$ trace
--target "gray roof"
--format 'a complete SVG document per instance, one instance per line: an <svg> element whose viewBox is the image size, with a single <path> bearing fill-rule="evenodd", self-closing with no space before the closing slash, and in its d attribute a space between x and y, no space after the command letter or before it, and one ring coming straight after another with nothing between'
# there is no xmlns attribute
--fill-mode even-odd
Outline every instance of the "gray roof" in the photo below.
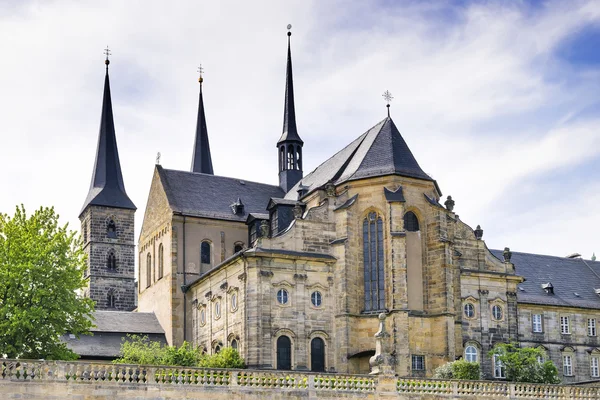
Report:
<svg viewBox="0 0 600 400"><path fill-rule="evenodd" d="M213 168L210 149L207 127L203 101L202 86L202 80L200 80L199 99L197 122L193 154L192 159L191 171L200 173L213 174Z"/></svg>
<svg viewBox="0 0 600 400"><path fill-rule="evenodd" d="M94 205L130 209L136 210L135 206L126 193L119 158L113 116L108 69L108 63L107 66L105 79L100 128L95 162L89 191L80 214L84 212L89 205Z"/></svg>
<svg viewBox="0 0 600 400"><path fill-rule="evenodd" d="M95 327L90 330L93 332L105 332L136 333L149 334L151 333L164 334L164 331L157 319L154 313L143 312L110 311L98 310L94 314L94 321Z"/></svg>
<svg viewBox="0 0 600 400"><path fill-rule="evenodd" d="M308 188L307 194L323 186L328 182L332 182L337 185L347 181L393 174L436 182L423 171L412 154L391 118L387 117L315 169L305 177L286 194L286 198L295 199L300 185Z"/></svg>
<svg viewBox="0 0 600 400"><path fill-rule="evenodd" d="M282 142L296 142L304 144L297 131L294 99L293 80L292 65L290 39L291 32L288 32L288 46L286 72L286 86L284 104L284 112L283 131L281 136L277 143L278 147Z"/></svg>
<svg viewBox="0 0 600 400"><path fill-rule="evenodd" d="M517 292L518 302L545 305L565 306L600 309L600 297L595 293L595 289L600 289L600 262L596 261L584 260L580 258L569 258L516 252L512 252L511 262L515 265L516 273L527 280L519 285ZM542 289L542 285L550 282L554 287L554 294L548 294ZM503 250L490 250L496 257L503 260Z"/></svg>
<svg viewBox="0 0 600 400"><path fill-rule="evenodd" d="M166 193L169 204L173 211L186 215L244 222L250 213L264 213L271 197L281 198L284 194L282 189L278 186L246 181L238 179L207 174L164 169L157 164L157 170ZM238 198L244 203L244 213L235 215L232 211L231 205L236 202Z"/></svg>
<svg viewBox="0 0 600 400"><path fill-rule="evenodd" d="M62 337L62 341L66 343L67 347L83 358L106 359L111 359L118 358L120 354L121 343L128 337L125 333L109 333L99 332L92 335L82 335L79 339L73 338L67 334ZM165 345L167 344L164 333L162 334L146 334L151 341L158 341Z"/></svg>

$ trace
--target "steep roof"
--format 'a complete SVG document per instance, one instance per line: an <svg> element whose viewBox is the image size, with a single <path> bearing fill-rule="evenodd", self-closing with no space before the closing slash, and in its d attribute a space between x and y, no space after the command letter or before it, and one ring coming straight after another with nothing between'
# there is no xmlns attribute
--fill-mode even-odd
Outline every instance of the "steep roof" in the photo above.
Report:
<svg viewBox="0 0 600 400"><path fill-rule="evenodd" d="M207 127L203 101L202 84L202 78L200 78L199 100L197 121L193 155L192 159L191 172L194 172L210 174L214 174L212 162Z"/></svg>
<svg viewBox="0 0 600 400"><path fill-rule="evenodd" d="M97 149L93 173L89 191L80 214L90 205L104 206L136 210L135 206L126 193L119 160L113 116L108 69L108 63L107 65L105 79L99 136Z"/></svg>
<svg viewBox="0 0 600 400"><path fill-rule="evenodd" d="M277 145L285 141L292 141L304 144L297 131L295 110L292 67L291 50L290 42L291 32L288 32L288 50L287 55L286 78L286 86L284 106L284 112L283 131Z"/></svg>
<svg viewBox="0 0 600 400"><path fill-rule="evenodd" d="M600 289L600 262L596 261L584 260L580 258L570 258L524 253L513 251L511 261L515 266L516 274L525 277L526 280L518 285L517 295L519 302L544 305L567 306L600 309L600 297L595 293L595 289ZM541 286L550 282L554 287L554 294L547 294ZM503 259L502 250L490 250L497 258Z"/></svg>
<svg viewBox="0 0 600 400"><path fill-rule="evenodd" d="M437 185L433 179L422 170L391 118L387 117L370 129L307 175L293 188L286 194L286 198L295 199L300 185L308 188L307 194L331 181L336 185L347 181L394 174L433 182Z"/></svg>
<svg viewBox="0 0 600 400"><path fill-rule="evenodd" d="M284 195L283 190L278 186L246 181L239 179L206 174L172 170L165 169L158 165L156 166L170 206L173 211L192 216L245 222L249 213L264 213L271 197L280 198ZM234 215L230 206L240 198L244 205L244 213Z"/></svg>

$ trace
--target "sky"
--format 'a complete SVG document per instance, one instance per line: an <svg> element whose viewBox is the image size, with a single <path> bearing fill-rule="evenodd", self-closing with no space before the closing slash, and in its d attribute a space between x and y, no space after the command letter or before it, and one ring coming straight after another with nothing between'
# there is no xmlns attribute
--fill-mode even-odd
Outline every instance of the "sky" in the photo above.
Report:
<svg viewBox="0 0 600 400"><path fill-rule="evenodd" d="M267 1L160 1L0 0L0 166L0 212L13 214L15 206L23 203L29 212L41 206L54 206L64 223L79 231L78 216L89 189L97 142L104 76L104 47L111 48L110 78L118 147L127 193L137 206L136 231L139 235L157 152L164 168L190 170L198 99L197 66L204 67L204 100L215 174L277 185L277 144L282 128L287 24L293 24L292 47L298 131L305 143L303 151L305 175L387 115L382 92L392 92L391 116L422 168L438 181L445 199L450 194L456 202L455 211L471 227L481 224L487 247L561 256L577 252L588 258L600 250L600 1L337 1L333 0Z"/></svg>

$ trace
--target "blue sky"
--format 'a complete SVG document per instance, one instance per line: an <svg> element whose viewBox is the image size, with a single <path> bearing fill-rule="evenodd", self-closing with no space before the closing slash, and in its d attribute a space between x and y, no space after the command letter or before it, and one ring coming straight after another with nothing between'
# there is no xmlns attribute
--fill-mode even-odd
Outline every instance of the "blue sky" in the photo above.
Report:
<svg viewBox="0 0 600 400"><path fill-rule="evenodd" d="M98 131L104 69L102 50L108 44L112 48L111 81L118 143L127 192L138 207L136 222L139 231L157 151L161 151L163 167L188 170L191 159L197 102L197 64L202 63L206 71L204 93L214 167L217 174L276 184L277 180L275 143L281 132L285 71L286 25L291 22L298 126L303 141L306 174L385 116L385 104L380 95L387 89L394 93L391 115L423 169L436 179L445 195L453 195L460 218L473 227L481 223L488 247L563 256L577 251L589 259L593 251L599 253L600 143L600 1L369 1L181 1L168 6L158 1L95 1L52 0L0 2L0 36L5 38L0 79L1 157L4 173L0 175L0 212L12 213L16 204L24 203L29 210L44 205L54 205L64 221L79 229L78 215L89 186Z"/></svg>

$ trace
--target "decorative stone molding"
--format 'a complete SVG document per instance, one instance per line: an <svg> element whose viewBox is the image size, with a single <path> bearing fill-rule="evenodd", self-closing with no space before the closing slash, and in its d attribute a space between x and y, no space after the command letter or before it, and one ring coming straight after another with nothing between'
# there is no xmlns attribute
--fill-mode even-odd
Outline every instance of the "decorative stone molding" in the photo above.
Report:
<svg viewBox="0 0 600 400"><path fill-rule="evenodd" d="M517 293L513 291L507 291L506 293L507 297L514 298L516 298L517 297Z"/></svg>
<svg viewBox="0 0 600 400"><path fill-rule="evenodd" d="M390 352L390 348L389 344L390 334L386 332L385 325L386 314L382 313L379 316L379 330L374 336L376 339L376 348L375 355L370 358L369 363L371 367L370 375L377 375L381 374L386 375L392 375L396 374L393 367L394 363L394 359Z"/></svg>
<svg viewBox="0 0 600 400"><path fill-rule="evenodd" d="M272 271L264 270L260 270L260 276L268 278L272 278L274 274L273 273Z"/></svg>
<svg viewBox="0 0 600 400"><path fill-rule="evenodd" d="M481 289L479 289L478 292L481 296L487 296L489 294L489 290Z"/></svg>
<svg viewBox="0 0 600 400"><path fill-rule="evenodd" d="M294 279L300 281L306 281L308 277L307 274L294 274Z"/></svg>
<svg viewBox="0 0 600 400"><path fill-rule="evenodd" d="M242 273L237 277L239 281L246 282L247 278L247 276L245 272L243 273Z"/></svg>
<svg viewBox="0 0 600 400"><path fill-rule="evenodd" d="M210 299L212 296L212 291L209 291L205 293L205 298Z"/></svg>
<svg viewBox="0 0 600 400"><path fill-rule="evenodd" d="M220 285L220 289L223 290L225 290L226 291L228 287L228 283L226 282L224 282L224 283Z"/></svg>
<svg viewBox="0 0 600 400"><path fill-rule="evenodd" d="M328 197L334 197L335 195L335 186L332 182L328 182L325 186L325 190Z"/></svg>

